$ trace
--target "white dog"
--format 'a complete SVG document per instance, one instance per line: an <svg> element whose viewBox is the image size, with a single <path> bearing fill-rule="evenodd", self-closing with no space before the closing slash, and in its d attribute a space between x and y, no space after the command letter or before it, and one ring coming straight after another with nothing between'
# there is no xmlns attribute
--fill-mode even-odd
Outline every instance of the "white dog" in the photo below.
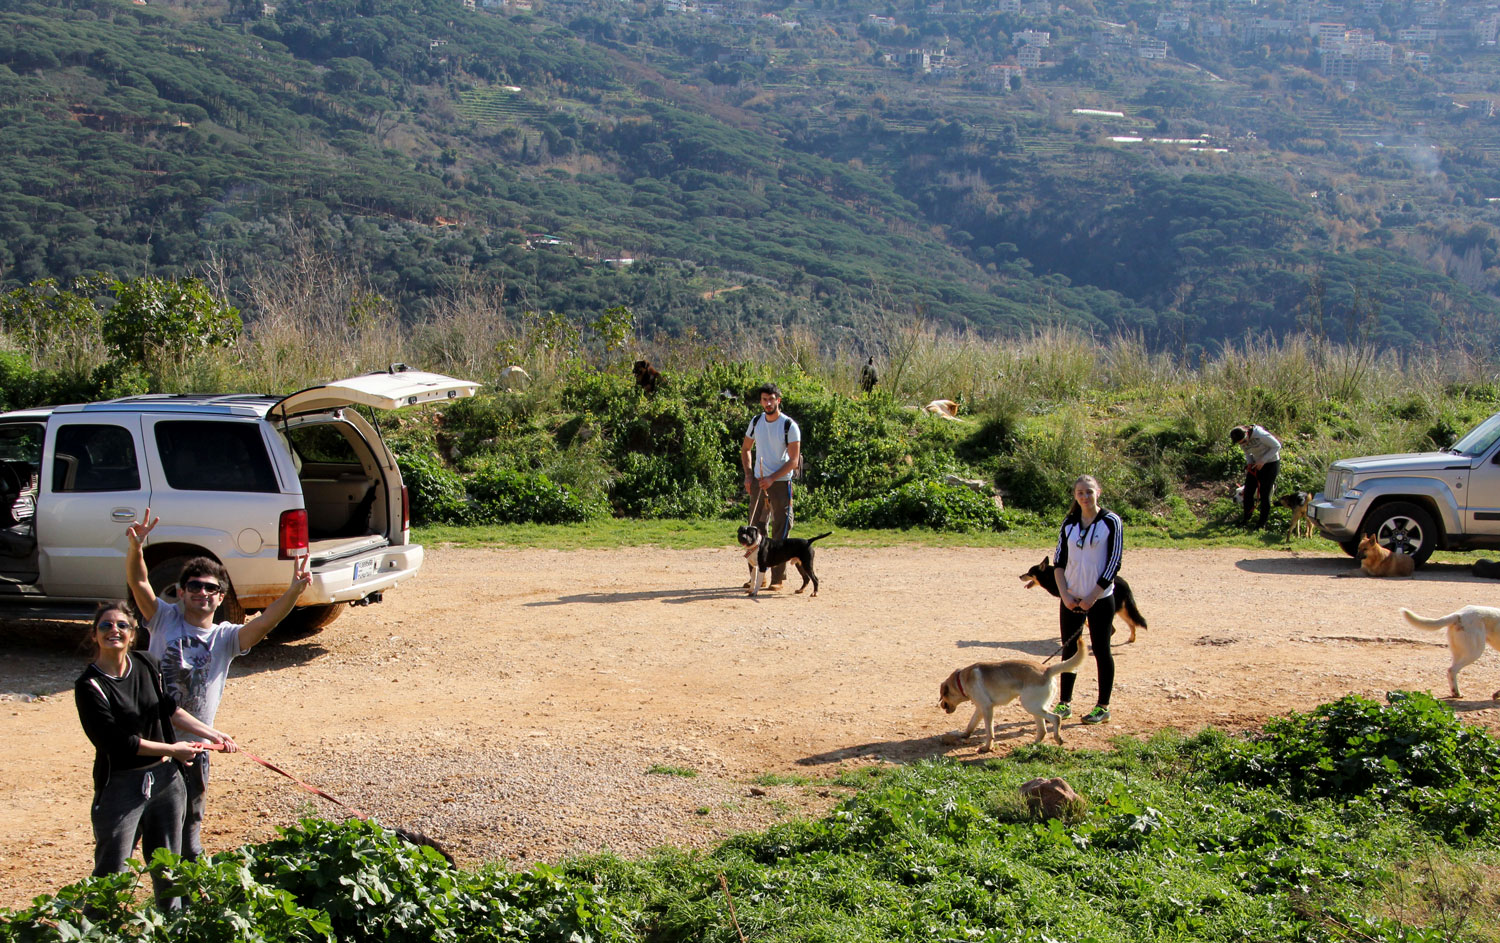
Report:
<svg viewBox="0 0 1500 943"><path fill-rule="evenodd" d="M1480 606L1467 606L1446 616L1430 619L1420 617L1405 609L1400 610L1409 623L1420 628L1431 630L1446 628L1453 661L1448 671L1452 697L1460 698L1457 676L1462 669L1475 661L1483 654L1487 640L1490 646L1500 650L1500 609ZM1500 700L1500 690L1492 694L1492 699Z"/></svg>

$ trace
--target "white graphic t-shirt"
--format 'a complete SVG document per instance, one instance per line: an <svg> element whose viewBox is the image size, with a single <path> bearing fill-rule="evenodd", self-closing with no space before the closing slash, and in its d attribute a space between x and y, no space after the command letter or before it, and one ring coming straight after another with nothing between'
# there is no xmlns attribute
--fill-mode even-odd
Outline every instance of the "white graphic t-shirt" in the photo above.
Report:
<svg viewBox="0 0 1500 943"><path fill-rule="evenodd" d="M207 629L200 629L185 622L179 604L159 599L157 611L148 624L150 635L148 651L159 659L164 684L179 706L206 724L213 725L231 661L242 652L238 646L239 624L228 622L217 623ZM178 730L177 737L182 740L203 740Z"/></svg>

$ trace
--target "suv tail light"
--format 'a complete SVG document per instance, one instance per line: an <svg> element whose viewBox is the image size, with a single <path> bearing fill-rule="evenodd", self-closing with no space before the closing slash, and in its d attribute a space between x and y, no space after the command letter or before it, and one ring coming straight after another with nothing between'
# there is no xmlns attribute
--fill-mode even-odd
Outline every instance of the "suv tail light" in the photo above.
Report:
<svg viewBox="0 0 1500 943"><path fill-rule="evenodd" d="M403 484L401 492L401 516L402 544L410 543L410 502L408 486Z"/></svg>
<svg viewBox="0 0 1500 943"><path fill-rule="evenodd" d="M288 560L307 555L309 548L308 516L305 509L295 509L282 512L278 526L278 559Z"/></svg>

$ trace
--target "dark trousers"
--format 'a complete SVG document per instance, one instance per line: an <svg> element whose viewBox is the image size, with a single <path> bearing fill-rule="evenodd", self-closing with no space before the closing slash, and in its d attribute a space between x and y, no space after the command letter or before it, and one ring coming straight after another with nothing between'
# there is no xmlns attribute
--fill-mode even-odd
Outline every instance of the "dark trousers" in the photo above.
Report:
<svg viewBox="0 0 1500 943"><path fill-rule="evenodd" d="M193 764L186 767L184 775L186 802L182 826L180 853L185 859L196 860L204 854L201 832L206 803L206 791L210 767L210 753L199 753Z"/></svg>
<svg viewBox="0 0 1500 943"><path fill-rule="evenodd" d="M1259 517L1258 526L1263 527L1267 524L1274 485L1279 473L1280 461L1267 462L1255 471L1247 470L1244 483L1242 523L1249 523L1258 490Z"/></svg>
<svg viewBox="0 0 1500 943"><path fill-rule="evenodd" d="M763 492L756 509L754 524L760 529L763 539L781 541L787 538L793 525L793 486L790 480L776 482ZM784 583L787 564L783 563L771 568L772 583ZM770 529L766 526L769 518Z"/></svg>
<svg viewBox="0 0 1500 943"><path fill-rule="evenodd" d="M113 771L104 787L96 793L91 810L91 819L96 842L94 875L99 876L122 871L137 842L141 842L143 857L148 863L156 848L166 848L179 853L185 802L185 788L177 765L167 760L143 769ZM158 907L171 908L178 905L178 898L163 896L170 893L170 887L157 882L152 876Z"/></svg>
<svg viewBox="0 0 1500 943"><path fill-rule="evenodd" d="M1089 631L1089 645L1099 674L1099 705L1109 706L1115 671L1110 643L1116 606L1115 596L1111 594L1098 600L1084 613L1060 605L1060 624L1061 638L1065 643L1060 657L1065 661L1077 654L1078 644L1075 637L1086 623ZM1061 675L1060 703L1071 702L1077 673L1066 672Z"/></svg>

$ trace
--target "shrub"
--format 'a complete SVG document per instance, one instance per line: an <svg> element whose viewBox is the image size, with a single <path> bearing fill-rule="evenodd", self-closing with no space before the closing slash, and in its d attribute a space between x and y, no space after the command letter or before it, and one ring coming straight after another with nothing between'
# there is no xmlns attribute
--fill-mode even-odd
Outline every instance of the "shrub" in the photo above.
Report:
<svg viewBox="0 0 1500 943"><path fill-rule="evenodd" d="M1388 692L1386 705L1352 695L1304 714L1295 713L1267 722L1261 735L1231 746L1231 759L1222 765L1223 781L1280 787L1298 800L1367 798L1379 804L1408 808L1429 827L1447 836L1472 835L1496 831L1500 818L1500 790L1495 781L1500 769L1500 742L1480 729L1459 722L1452 711L1424 692Z"/></svg>
<svg viewBox="0 0 1500 943"><path fill-rule="evenodd" d="M429 450L415 449L397 454L397 463L408 492L412 522L419 524L439 523L454 524L463 523L469 516L463 481L459 475L448 468L437 454Z"/></svg>
<svg viewBox="0 0 1500 943"><path fill-rule="evenodd" d="M835 520L842 526L874 529L924 527L937 530L966 532L976 530L1005 531L1007 527L999 508L990 500L965 487L955 486L932 480L918 480L906 484L884 495L851 502Z"/></svg>
<svg viewBox="0 0 1500 943"><path fill-rule="evenodd" d="M544 474L525 473L490 463L482 466L467 480L467 489L473 503L470 509L470 518L474 523L497 524L530 523L555 524L584 522L604 515L606 510L599 504L585 501L568 486L555 483Z"/></svg>

